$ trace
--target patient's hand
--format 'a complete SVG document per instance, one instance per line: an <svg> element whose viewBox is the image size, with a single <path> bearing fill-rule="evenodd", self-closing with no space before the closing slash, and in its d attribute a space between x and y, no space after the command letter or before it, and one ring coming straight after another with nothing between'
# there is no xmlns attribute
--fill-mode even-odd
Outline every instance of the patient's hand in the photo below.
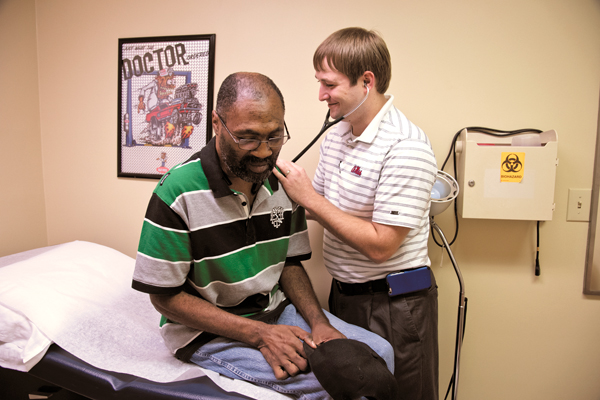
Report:
<svg viewBox="0 0 600 400"><path fill-rule="evenodd" d="M302 341L306 341L310 345L314 347L314 343L310 334L299 327L284 325L273 325L265 324L260 331L261 343L257 346L273 370L275 377L280 380L286 379L290 376L294 376L303 371L307 370L308 364L303 348Z"/></svg>
<svg viewBox="0 0 600 400"><path fill-rule="evenodd" d="M312 327L312 335L314 342L318 345L329 340L345 338L347 337L327 322L328 323L324 323L316 324Z"/></svg>

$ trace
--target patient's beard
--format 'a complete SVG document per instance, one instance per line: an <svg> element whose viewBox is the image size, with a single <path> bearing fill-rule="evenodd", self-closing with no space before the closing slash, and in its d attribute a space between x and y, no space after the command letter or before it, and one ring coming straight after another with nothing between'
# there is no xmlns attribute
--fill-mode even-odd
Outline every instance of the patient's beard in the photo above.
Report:
<svg viewBox="0 0 600 400"><path fill-rule="evenodd" d="M231 173L244 181L254 183L262 183L271 174L276 162L279 151L275 152L272 152L271 156L263 159L248 154L240 158L237 154L236 149L224 140L221 140L220 147L222 150L221 157L223 162ZM266 163L267 167L265 171L261 173L256 173L249 169L249 164L259 164Z"/></svg>

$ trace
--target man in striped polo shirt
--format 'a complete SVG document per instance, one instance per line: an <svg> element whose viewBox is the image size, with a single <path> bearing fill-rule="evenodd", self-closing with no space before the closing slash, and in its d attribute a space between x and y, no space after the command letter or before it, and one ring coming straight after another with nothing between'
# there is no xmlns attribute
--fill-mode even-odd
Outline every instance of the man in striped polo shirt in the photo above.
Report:
<svg viewBox="0 0 600 400"><path fill-rule="evenodd" d="M346 323L321 309L301 262L311 256L304 210L291 201L271 173L281 147L289 137L284 121L284 101L280 91L268 77L254 73L235 73L226 78L219 91L212 121L215 137L199 152L173 169L160 180L152 195L143 225L133 279L133 288L148 293L154 306L162 315L161 330L165 343L177 357L233 378L242 379L303 399L322 399L328 397L312 373L300 374L308 368L302 341L313 347L328 340L347 337L366 342L383 358L393 371L393 350L385 340L366 330Z"/></svg>
<svg viewBox="0 0 600 400"><path fill-rule="evenodd" d="M291 170L290 174L275 173L292 199L307 209L307 218L316 220L325 228L323 253L324 262L333 279L329 301L330 311L341 319L373 331L390 341L395 351L395 375L404 399L438 399L437 287L430 269L420 270L433 283L427 288L396 296L388 295L387 274L431 266L427 251L429 224L430 193L437 174L437 165L429 140L422 130L411 122L393 105L394 97L386 94L391 76L391 60L386 44L377 33L360 28L346 28L332 34L316 50L313 61L319 86L319 100L327 102L332 118L346 117L328 133L321 146L320 160L312 183L303 168L281 159L276 162L281 171Z"/></svg>

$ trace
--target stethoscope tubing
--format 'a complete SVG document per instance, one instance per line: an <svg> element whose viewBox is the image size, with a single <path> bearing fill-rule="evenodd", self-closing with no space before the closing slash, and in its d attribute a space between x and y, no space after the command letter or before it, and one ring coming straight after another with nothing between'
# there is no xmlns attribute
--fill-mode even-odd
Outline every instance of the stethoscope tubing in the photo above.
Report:
<svg viewBox="0 0 600 400"><path fill-rule="evenodd" d="M330 116L330 110L328 110L322 127L320 131L310 143L291 161L294 163L310 149L314 144L322 135L326 131L333 126L343 120L346 116L342 116L332 121L329 120Z"/></svg>
<svg viewBox="0 0 600 400"><path fill-rule="evenodd" d="M369 94L369 88L367 87L367 93L363 99L353 110L346 114L332 121L329 120L330 116L330 110L328 110L322 127L320 131L310 143L291 161L294 163L311 148L314 144L322 135L326 131L330 128L338 123L358 109L366 100Z"/></svg>

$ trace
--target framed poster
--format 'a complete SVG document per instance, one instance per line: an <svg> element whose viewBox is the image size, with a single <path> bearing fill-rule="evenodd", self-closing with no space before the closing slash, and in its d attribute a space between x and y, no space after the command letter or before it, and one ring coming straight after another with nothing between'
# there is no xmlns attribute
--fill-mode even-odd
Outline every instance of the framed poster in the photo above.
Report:
<svg viewBox="0 0 600 400"><path fill-rule="evenodd" d="M118 177L159 178L173 167L187 159L206 145L212 135L211 115L212 111L214 80L215 34L205 35L133 38L119 38L118 125Z"/></svg>

